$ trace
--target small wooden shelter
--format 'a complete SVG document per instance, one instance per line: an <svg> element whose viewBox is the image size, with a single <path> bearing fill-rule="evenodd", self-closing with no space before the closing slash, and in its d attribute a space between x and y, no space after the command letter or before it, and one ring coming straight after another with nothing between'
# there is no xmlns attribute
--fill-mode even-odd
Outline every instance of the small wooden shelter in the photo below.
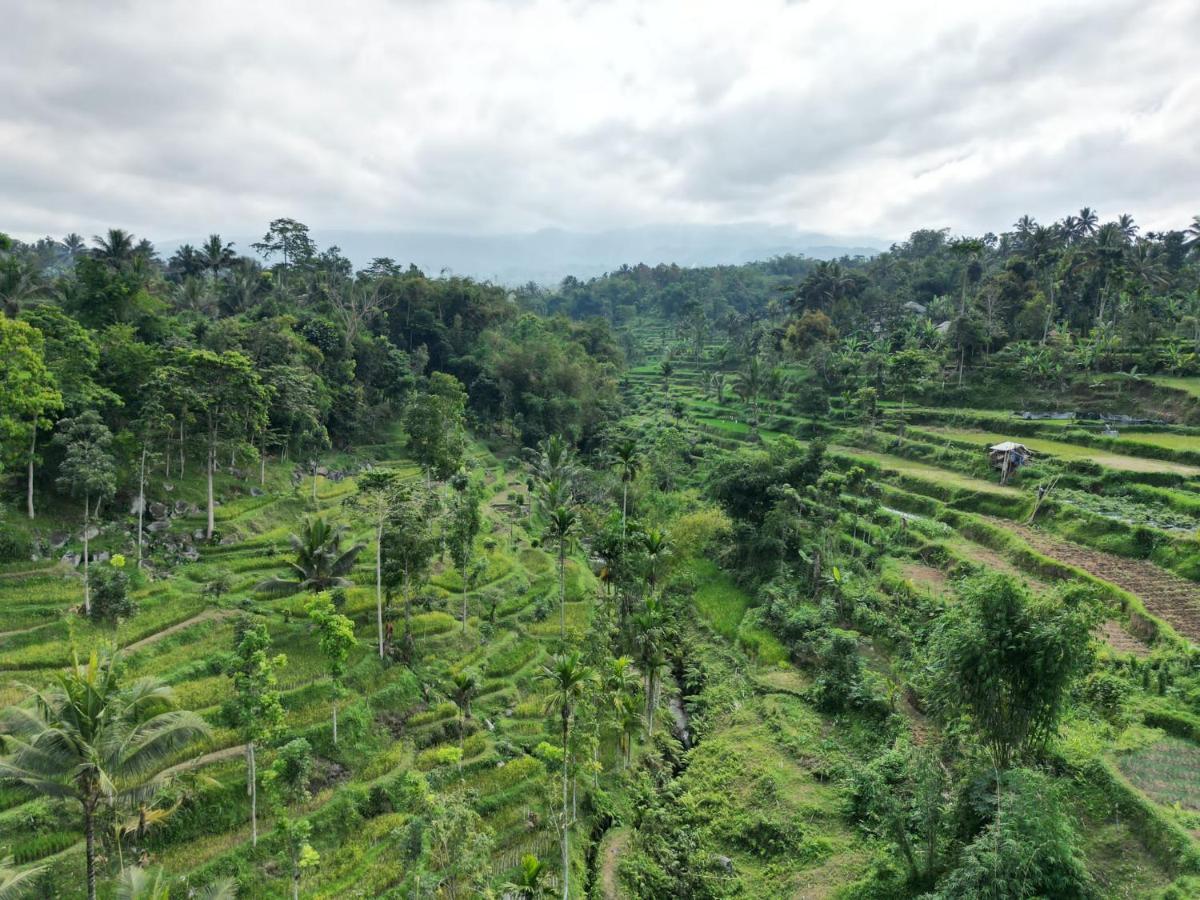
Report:
<svg viewBox="0 0 1200 900"><path fill-rule="evenodd" d="M989 459L993 467L1000 470L1001 475L1000 482L1003 485L1014 472L1031 462L1033 458L1033 452L1023 444L1011 441L1006 441L988 447Z"/></svg>

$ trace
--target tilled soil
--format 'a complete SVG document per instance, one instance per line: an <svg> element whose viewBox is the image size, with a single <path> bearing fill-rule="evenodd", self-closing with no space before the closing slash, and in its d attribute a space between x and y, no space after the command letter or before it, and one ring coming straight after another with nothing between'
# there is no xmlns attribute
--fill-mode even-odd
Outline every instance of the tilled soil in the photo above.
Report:
<svg viewBox="0 0 1200 900"><path fill-rule="evenodd" d="M1200 642L1200 584L1185 579L1150 562L1125 558L1072 543L1027 526L1005 520L1002 526L1015 532L1041 553L1060 561L1077 567L1138 597L1149 612L1171 625L1178 633L1195 642Z"/></svg>

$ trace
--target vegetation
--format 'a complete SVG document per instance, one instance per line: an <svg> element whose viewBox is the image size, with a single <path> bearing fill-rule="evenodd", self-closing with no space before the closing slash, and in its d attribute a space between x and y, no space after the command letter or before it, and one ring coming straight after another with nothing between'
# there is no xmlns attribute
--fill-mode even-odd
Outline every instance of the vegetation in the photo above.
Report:
<svg viewBox="0 0 1200 900"><path fill-rule="evenodd" d="M5 896L510 897L1193 897L1200 878L1200 706L1200 514L1195 309L1200 247L1187 230L1141 235L1128 217L1102 224L1086 209L1050 227L1022 219L1008 233L971 238L924 230L878 257L821 262L794 257L709 269L624 267L600 278L517 290L421 272L382 258L360 271L290 218L273 221L249 258L218 236L160 261L151 246L116 228L94 242L3 242L0 266L22 275L0 318L0 459L0 688L6 708L0 775L0 893ZM1035 451L1004 486L985 449L1005 439Z"/></svg>

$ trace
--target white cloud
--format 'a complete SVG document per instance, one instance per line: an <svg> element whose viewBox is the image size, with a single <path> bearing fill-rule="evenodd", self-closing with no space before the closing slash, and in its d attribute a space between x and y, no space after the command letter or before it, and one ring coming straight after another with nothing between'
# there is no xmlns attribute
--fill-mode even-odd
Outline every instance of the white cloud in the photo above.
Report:
<svg viewBox="0 0 1200 900"><path fill-rule="evenodd" d="M348 3L155 1L88 5L66 0L7 3L0 44L0 228L25 236L120 225L157 238L215 230L257 234L268 219L286 214L326 228L509 231L551 226L582 229L651 223L767 222L823 231L899 237L916 227L946 225L957 231L1001 230L1025 211L1047 220L1089 204L1107 215L1133 211L1146 227L1178 227L1200 208L1200 74L1193 57L1200 40L1200 8L1191 0L978 3L743 0L661 2L561 0L370 0Z"/></svg>

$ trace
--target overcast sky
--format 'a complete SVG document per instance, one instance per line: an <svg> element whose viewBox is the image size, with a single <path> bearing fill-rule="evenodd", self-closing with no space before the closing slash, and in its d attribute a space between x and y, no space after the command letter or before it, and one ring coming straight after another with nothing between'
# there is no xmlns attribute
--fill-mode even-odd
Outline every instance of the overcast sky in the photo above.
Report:
<svg viewBox="0 0 1200 900"><path fill-rule="evenodd" d="M970 232L1005 229L1023 211L1048 220L1091 204L1105 217L1131 211L1146 228L1182 227L1200 208L1200 5L1196 0L1011 0L1007 3L738 0L734 2L637 2L425 0L87 3L80 0L0 0L0 229L25 238L119 225L158 240L208 233L259 234L273 217L291 216L323 228L509 233L551 226L586 230L642 224L759 222L894 240L923 225Z"/></svg>

